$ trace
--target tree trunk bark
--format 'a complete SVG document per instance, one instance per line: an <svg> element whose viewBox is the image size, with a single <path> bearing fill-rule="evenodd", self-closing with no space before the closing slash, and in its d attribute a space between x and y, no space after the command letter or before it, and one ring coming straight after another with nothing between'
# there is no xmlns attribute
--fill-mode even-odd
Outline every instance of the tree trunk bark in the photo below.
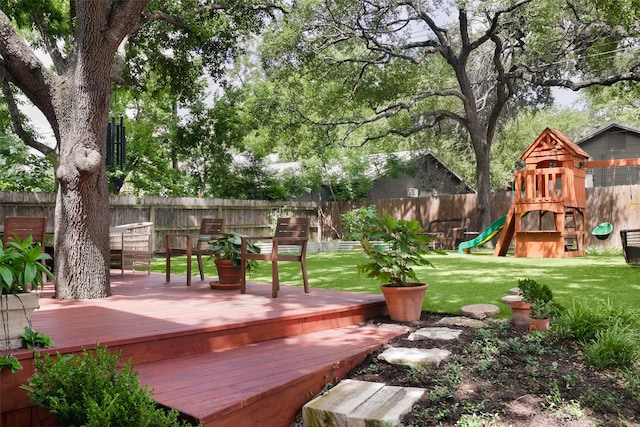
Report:
<svg viewBox="0 0 640 427"><path fill-rule="evenodd" d="M86 2L83 7L78 7L77 54L75 63L63 76L63 85L54 97L54 106L60 127L60 159L56 174L59 184L55 214L55 255L56 299L80 299L103 298L111 295L109 264L109 194L104 157L106 150L106 129L109 111L111 86L110 69L118 43L105 39L99 23L106 22L109 9L97 2Z"/></svg>
<svg viewBox="0 0 640 427"><path fill-rule="evenodd" d="M59 149L59 162L56 168L56 177L59 183L55 215L55 255L56 297L62 299L104 298L110 295L109 254L109 195L104 158L106 150L106 128L108 119L111 88L111 71L115 54L121 42L140 21L141 15L149 0L84 0L75 2L75 13L72 17L75 31L65 47L65 55L54 55L57 75L39 60L4 13L0 10L0 60L3 77L20 88L27 97L42 111L54 130Z"/></svg>
<svg viewBox="0 0 640 427"><path fill-rule="evenodd" d="M75 85L74 90L70 91L75 99L69 99L69 119L61 122L60 161L57 171L59 186L55 214L55 251L56 299L80 299L101 298L111 296L109 269L109 196L104 159L100 153L105 153L108 106L104 101L109 99L109 90L97 88L78 90L79 85ZM91 101L99 98L104 100L100 102Z"/></svg>
<svg viewBox="0 0 640 427"><path fill-rule="evenodd" d="M485 138L478 136L471 135L475 152L477 163L476 173L477 187L477 208L478 224L479 230L485 230L491 223L491 194L490 171L490 161L489 154L491 145L487 143Z"/></svg>

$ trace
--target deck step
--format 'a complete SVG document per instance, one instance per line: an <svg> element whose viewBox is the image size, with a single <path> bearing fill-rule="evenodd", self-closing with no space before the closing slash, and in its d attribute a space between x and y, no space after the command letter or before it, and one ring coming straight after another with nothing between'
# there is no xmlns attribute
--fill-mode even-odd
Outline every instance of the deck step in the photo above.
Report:
<svg viewBox="0 0 640 427"><path fill-rule="evenodd" d="M411 411L412 407L424 394L427 390L419 388L388 386L383 383L348 380L343 380L334 388L327 393L314 399L303 407L303 418L304 426L325 427L375 427L398 426L403 416Z"/></svg>
<svg viewBox="0 0 640 427"><path fill-rule="evenodd" d="M361 363L367 355L402 332L374 327L354 325L276 339L238 347L136 365L140 382L153 390L153 397L161 404L178 410L194 421L218 427L255 426L288 427L304 404L318 395L327 384L336 384L354 367Z"/></svg>

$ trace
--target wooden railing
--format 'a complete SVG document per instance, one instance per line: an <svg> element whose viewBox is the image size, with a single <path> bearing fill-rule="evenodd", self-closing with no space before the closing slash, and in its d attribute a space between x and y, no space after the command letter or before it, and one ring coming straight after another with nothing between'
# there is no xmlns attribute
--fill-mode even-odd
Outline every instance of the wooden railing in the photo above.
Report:
<svg viewBox="0 0 640 427"><path fill-rule="evenodd" d="M586 195L584 185L584 170L576 171L570 168L544 168L540 169L523 170L515 172L515 201L518 203L562 203L568 206L584 206Z"/></svg>

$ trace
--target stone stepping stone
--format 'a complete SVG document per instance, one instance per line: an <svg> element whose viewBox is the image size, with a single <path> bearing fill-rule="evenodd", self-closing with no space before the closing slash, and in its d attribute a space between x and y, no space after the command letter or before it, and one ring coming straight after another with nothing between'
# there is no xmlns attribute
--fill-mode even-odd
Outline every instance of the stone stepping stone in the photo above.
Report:
<svg viewBox="0 0 640 427"><path fill-rule="evenodd" d="M468 305L461 308L461 315L477 319L484 319L487 317L492 317L498 314L500 310L498 306L494 304L471 304L473 305Z"/></svg>
<svg viewBox="0 0 640 427"><path fill-rule="evenodd" d="M410 411L414 403L418 401L424 394L426 390L418 388L388 386L383 383L360 381L347 379L341 381L338 385L327 392L304 405L302 412L303 426L362 427L384 427L390 425L399 425L402 417Z"/></svg>
<svg viewBox="0 0 640 427"><path fill-rule="evenodd" d="M520 302L522 301L522 297L521 295L517 295L512 294L504 296L501 299L501 301L507 303L507 304L511 302Z"/></svg>
<svg viewBox="0 0 640 427"><path fill-rule="evenodd" d="M411 331L411 327L404 325L389 323L381 323L377 325L376 326L381 329L398 331L403 332L409 332Z"/></svg>
<svg viewBox="0 0 640 427"><path fill-rule="evenodd" d="M435 324L448 326L469 327L480 328L486 325L482 320L469 318L470 317L456 316L451 317L444 317Z"/></svg>
<svg viewBox="0 0 640 427"><path fill-rule="evenodd" d="M409 335L407 339L410 341L415 341L431 339L442 340L453 340L458 338L461 334L462 330L445 327L425 327L417 330Z"/></svg>
<svg viewBox="0 0 640 427"><path fill-rule="evenodd" d="M443 349L436 348L428 349L422 349L402 347L390 347L382 353L378 355L378 359L385 361L391 364L402 365L417 368L429 365L434 365L439 366L440 362L448 357L451 353L450 351Z"/></svg>
<svg viewBox="0 0 640 427"><path fill-rule="evenodd" d="M520 295L520 289L517 287L509 289L509 294L511 295Z"/></svg>

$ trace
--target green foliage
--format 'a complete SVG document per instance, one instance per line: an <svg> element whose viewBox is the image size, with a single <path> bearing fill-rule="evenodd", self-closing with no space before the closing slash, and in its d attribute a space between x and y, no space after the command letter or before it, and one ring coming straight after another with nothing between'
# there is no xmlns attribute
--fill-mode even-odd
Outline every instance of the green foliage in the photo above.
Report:
<svg viewBox="0 0 640 427"><path fill-rule="evenodd" d="M622 325L634 325L640 330L640 312L622 304L614 304L609 300L575 300L567 309L563 316L559 319L558 332L562 337L573 339L582 343L594 340L600 330L604 330L613 325L619 323Z"/></svg>
<svg viewBox="0 0 640 427"><path fill-rule="evenodd" d="M5 369L9 369L13 373L17 372L18 370L22 369L22 365L16 357L11 355L0 355L0 370Z"/></svg>
<svg viewBox="0 0 640 427"><path fill-rule="evenodd" d="M35 373L24 388L35 405L48 411L55 416L60 425L69 426L150 426L189 426L187 422L179 420L177 410L166 412L157 406L148 388L141 388L138 380L138 376L130 362L122 363L121 353L115 354L108 352L106 347L97 346L94 354L83 348L81 356L58 354L55 358L47 354L43 357L36 353L35 362Z"/></svg>
<svg viewBox="0 0 640 427"><path fill-rule="evenodd" d="M23 241L16 240L9 242L6 249L0 248L0 294L9 294L24 293L34 290L43 289L44 284L43 276L53 281L53 276L47 266L41 261L51 259L50 255L43 252L39 243L34 244L30 235Z"/></svg>
<svg viewBox="0 0 640 427"><path fill-rule="evenodd" d="M208 241L213 258L217 260L231 260L234 267L238 269L241 267L241 256L242 242L241 235L234 233L223 233L223 235L214 239ZM246 252L254 254L260 253L260 248L251 241L246 241ZM257 266L256 260L248 260L246 268L248 272Z"/></svg>
<svg viewBox="0 0 640 427"><path fill-rule="evenodd" d="M25 327L25 332L21 336L23 340L23 345L28 349L33 349L37 347L42 348L48 348L55 344L53 342L46 334L37 332L30 327Z"/></svg>
<svg viewBox="0 0 640 427"><path fill-rule="evenodd" d="M549 319L558 317L561 313L563 309L558 303L554 301L553 293L549 286L545 284L541 284L532 279L526 278L518 280L518 287L522 296L523 302L531 303L531 308L530 317L536 319Z"/></svg>
<svg viewBox="0 0 640 427"><path fill-rule="evenodd" d="M639 325L623 325L618 322L610 325L605 329L597 331L595 337L589 341L582 344L585 351L585 359L588 364L598 369L605 369L609 368L624 369L631 368L637 364L638 356L640 356L640 345L639 341L640 335Z"/></svg>
<svg viewBox="0 0 640 427"><path fill-rule="evenodd" d="M13 0L0 3L0 9L8 15L13 18L18 28L29 29L33 28L33 17L36 16L46 18L47 26L50 32L51 36L64 36L69 35L69 11L63 0L50 0L42 2L34 2L30 0Z"/></svg>
<svg viewBox="0 0 640 427"><path fill-rule="evenodd" d="M600 369L609 368L628 368L633 367L640 355L640 311L632 308L613 304L609 301L589 302L585 300L581 302L575 302L570 306L559 320L558 329L559 336L575 340L584 348L587 362Z"/></svg>
<svg viewBox="0 0 640 427"><path fill-rule="evenodd" d="M553 295L551 289L546 285L541 284L532 279L526 278L518 280L518 287L522 296L522 301L532 303L539 302L547 302L553 300Z"/></svg>
<svg viewBox="0 0 640 427"><path fill-rule="evenodd" d="M34 331L31 327L27 326L24 333L21 336L23 340L23 346L29 349L35 349L36 347L43 348L48 348L54 344L52 340L45 334ZM9 369L14 373L22 367L18 359L11 355L2 355L0 358L0 369Z"/></svg>
<svg viewBox="0 0 640 427"><path fill-rule="evenodd" d="M357 209L354 209L342 214L342 227L344 236L344 240L359 240L360 236L361 236L365 226L377 217L377 209L375 205L370 205L368 206L363 206Z"/></svg>
<svg viewBox="0 0 640 427"><path fill-rule="evenodd" d="M2 130L2 124L0 119L0 191L27 192L33 191L50 192L55 191L55 186L53 170L53 156L44 157L40 155L36 155L30 152L27 146L12 136L4 136Z"/></svg>
<svg viewBox="0 0 640 427"><path fill-rule="evenodd" d="M547 302L541 303L535 303L531 305L530 317L537 319L556 319L561 316L564 310L564 307L558 304L555 300L552 300Z"/></svg>
<svg viewBox="0 0 640 427"><path fill-rule="evenodd" d="M368 176L368 172L372 165L367 155L367 152L363 150L352 150L351 152L343 152L339 155L339 159L333 159L328 163L324 169L323 183L328 187L331 194L330 199L336 201L361 201L369 199L373 183L372 179Z"/></svg>
<svg viewBox="0 0 640 427"><path fill-rule="evenodd" d="M446 254L442 251L430 248L429 244L433 239L427 235L420 225L418 221L398 220L387 213L380 217L371 217L368 210L363 210L360 214L360 218L363 222L362 232L355 233L361 242L365 253L369 258L369 262L362 263L357 266L358 272L372 278L376 278L383 283L396 287L402 287L411 286L418 281L413 266L434 266L424 255L431 253Z"/></svg>

